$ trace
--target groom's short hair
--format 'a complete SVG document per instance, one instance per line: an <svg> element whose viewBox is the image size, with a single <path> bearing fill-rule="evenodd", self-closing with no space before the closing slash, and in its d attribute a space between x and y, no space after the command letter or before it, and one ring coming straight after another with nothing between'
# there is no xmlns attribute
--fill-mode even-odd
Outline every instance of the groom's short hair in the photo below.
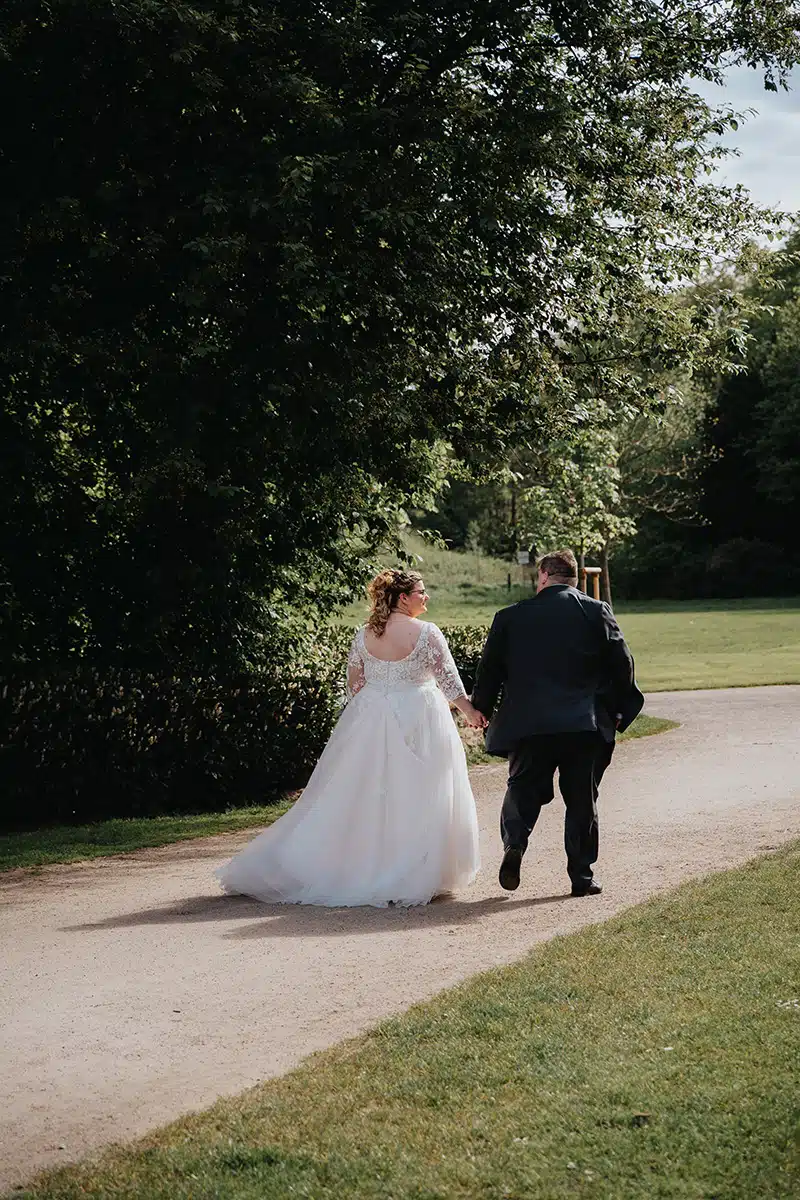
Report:
<svg viewBox="0 0 800 1200"><path fill-rule="evenodd" d="M549 577L569 582L573 581L577 583L578 573L578 565L574 553L569 549L555 551L542 556L538 563L539 570L547 573Z"/></svg>

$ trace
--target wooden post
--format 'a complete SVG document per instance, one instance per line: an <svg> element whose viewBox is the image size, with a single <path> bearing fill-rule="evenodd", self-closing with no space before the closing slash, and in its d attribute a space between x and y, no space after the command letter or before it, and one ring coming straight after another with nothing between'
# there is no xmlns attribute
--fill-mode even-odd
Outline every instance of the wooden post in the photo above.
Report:
<svg viewBox="0 0 800 1200"><path fill-rule="evenodd" d="M613 608L611 587L608 545L604 544L601 551L602 591L604 594L604 598L608 605Z"/></svg>
<svg viewBox="0 0 800 1200"><path fill-rule="evenodd" d="M583 566L583 590L588 593L587 582L588 584L588 577L591 577L592 591L593 597L598 600L600 599L600 579L602 571L601 567L589 567Z"/></svg>

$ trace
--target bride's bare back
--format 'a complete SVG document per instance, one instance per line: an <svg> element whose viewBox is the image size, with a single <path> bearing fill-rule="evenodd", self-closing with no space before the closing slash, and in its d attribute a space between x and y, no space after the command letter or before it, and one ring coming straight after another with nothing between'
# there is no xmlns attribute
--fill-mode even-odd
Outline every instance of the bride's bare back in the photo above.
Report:
<svg viewBox="0 0 800 1200"><path fill-rule="evenodd" d="M422 627L418 619L399 613L392 613L381 637L377 636L373 630L366 628L364 636L364 641L369 654L384 661L398 661L412 654L421 634Z"/></svg>

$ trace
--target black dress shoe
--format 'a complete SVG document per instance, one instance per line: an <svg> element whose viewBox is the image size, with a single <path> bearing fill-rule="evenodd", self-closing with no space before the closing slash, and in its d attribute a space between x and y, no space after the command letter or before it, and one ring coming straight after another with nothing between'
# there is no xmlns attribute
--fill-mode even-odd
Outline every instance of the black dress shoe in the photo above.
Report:
<svg viewBox="0 0 800 1200"><path fill-rule="evenodd" d="M598 882L593 880L587 884L573 885L571 893L573 897L581 897L589 895L596 895L602 893L602 885Z"/></svg>
<svg viewBox="0 0 800 1200"><path fill-rule="evenodd" d="M509 891L516 890L520 883L520 870L522 858L522 851L517 848L509 847L505 852L499 872L499 881L502 888Z"/></svg>

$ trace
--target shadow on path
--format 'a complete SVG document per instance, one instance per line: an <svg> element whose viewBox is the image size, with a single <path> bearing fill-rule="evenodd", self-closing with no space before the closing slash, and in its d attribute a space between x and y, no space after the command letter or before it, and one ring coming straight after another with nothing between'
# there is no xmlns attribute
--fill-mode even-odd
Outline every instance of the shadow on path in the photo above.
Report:
<svg viewBox="0 0 800 1200"><path fill-rule="evenodd" d="M261 918L246 928L222 933L227 938L348 936L363 933L389 933L409 929L464 925L494 913L534 907L573 899L569 892L564 894L512 899L502 895L471 901L442 896L425 906L377 908L324 908L308 905L266 905L245 897L229 896L188 898L160 907L109 917L99 921L62 927L62 932L80 932L151 925L199 923Z"/></svg>

